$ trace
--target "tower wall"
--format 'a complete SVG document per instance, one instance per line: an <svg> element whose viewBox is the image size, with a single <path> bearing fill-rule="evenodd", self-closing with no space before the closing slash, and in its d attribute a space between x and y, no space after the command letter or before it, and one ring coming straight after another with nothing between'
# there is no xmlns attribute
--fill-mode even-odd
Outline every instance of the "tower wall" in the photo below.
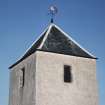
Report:
<svg viewBox="0 0 105 105"><path fill-rule="evenodd" d="M98 100L97 92L96 73L96 60L94 59L85 58L81 57L71 56L59 54L45 52L37 51L36 54L36 104L34 105L98 105L97 99ZM65 83L64 80L64 65L70 65L72 69L71 71L72 73L72 82L70 83Z"/></svg>
<svg viewBox="0 0 105 105"><path fill-rule="evenodd" d="M10 72L11 76L10 81L10 94L9 105L98 105L98 101L96 77L96 60L87 58L72 56L60 54L45 52L39 51L35 51L37 52L33 54L18 64L19 65L14 66ZM71 66L72 82L70 83L65 83L64 80L64 65L68 65ZM21 88L20 86L19 77L20 77L19 70L23 68L24 67L25 69L25 76L24 87Z"/></svg>
<svg viewBox="0 0 105 105"><path fill-rule="evenodd" d="M9 105L36 105L35 102L35 69L36 67L35 54L33 54L21 62L17 65L13 67L10 71L10 90L9 95L10 93L9 100ZM25 71L24 78L24 85L23 87L19 87L21 86L20 81L20 74L19 72L23 67Z"/></svg>

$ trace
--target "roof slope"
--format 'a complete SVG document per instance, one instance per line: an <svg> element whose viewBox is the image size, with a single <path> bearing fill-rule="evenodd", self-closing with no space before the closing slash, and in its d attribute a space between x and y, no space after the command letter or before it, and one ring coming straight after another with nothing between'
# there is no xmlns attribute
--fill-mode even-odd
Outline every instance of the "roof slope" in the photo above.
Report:
<svg viewBox="0 0 105 105"><path fill-rule="evenodd" d="M47 29L43 32L38 40L34 42L31 46L19 60L11 66L9 67L11 68L23 60L29 56L37 50L39 50L44 51L57 53L70 55L82 57L88 58L92 58L95 59L96 57L94 56L82 47L68 35L57 26L56 25L52 23L52 24L49 25Z"/></svg>

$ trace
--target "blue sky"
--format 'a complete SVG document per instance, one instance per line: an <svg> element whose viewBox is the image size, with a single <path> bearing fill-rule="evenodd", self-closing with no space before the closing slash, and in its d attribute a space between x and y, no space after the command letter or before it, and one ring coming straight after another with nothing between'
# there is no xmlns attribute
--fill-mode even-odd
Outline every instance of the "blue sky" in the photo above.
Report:
<svg viewBox="0 0 105 105"><path fill-rule="evenodd" d="M8 103L9 89L9 72L8 67L18 59L33 42L40 34L46 27L49 23L50 21L50 17L48 14L48 9L51 4L55 4L58 7L59 11L57 15L55 20L55 24L56 24L62 28L66 33L70 34L72 38L73 38L81 45L99 58L97 61L97 76L99 91L100 105L105 105L105 0L1 0L0 3L0 85L0 105L7 105Z"/></svg>

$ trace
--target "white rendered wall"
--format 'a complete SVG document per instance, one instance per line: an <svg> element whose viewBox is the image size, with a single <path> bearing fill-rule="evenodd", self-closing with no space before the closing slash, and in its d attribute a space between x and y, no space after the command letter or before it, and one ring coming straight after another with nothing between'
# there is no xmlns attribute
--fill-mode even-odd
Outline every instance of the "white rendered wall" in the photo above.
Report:
<svg viewBox="0 0 105 105"><path fill-rule="evenodd" d="M36 104L34 105L98 105L97 85L96 76L96 60L94 59L92 59L80 57L71 56L59 54L37 51L36 54ZM72 75L73 79L72 83L64 83L64 65L70 65L72 68Z"/></svg>

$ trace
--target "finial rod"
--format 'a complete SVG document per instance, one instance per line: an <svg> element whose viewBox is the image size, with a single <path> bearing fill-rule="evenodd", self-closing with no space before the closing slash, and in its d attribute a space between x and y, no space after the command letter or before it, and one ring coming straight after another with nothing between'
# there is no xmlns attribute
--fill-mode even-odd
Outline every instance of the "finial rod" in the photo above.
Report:
<svg viewBox="0 0 105 105"><path fill-rule="evenodd" d="M54 21L52 17L51 19L51 23L54 23Z"/></svg>

